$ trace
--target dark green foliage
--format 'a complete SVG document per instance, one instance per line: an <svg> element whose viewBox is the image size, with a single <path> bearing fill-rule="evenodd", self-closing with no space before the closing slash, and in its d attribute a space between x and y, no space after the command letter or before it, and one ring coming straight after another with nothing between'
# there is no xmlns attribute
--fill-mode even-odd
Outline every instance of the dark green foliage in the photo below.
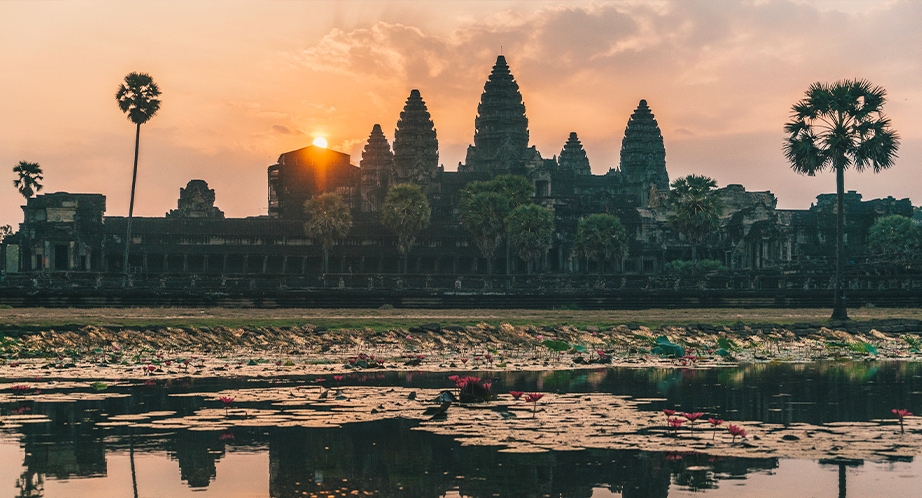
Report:
<svg viewBox="0 0 922 498"><path fill-rule="evenodd" d="M506 174L500 175L489 181L475 181L468 184L461 192L461 221L471 233L481 253L488 263L488 273L492 273L493 255L507 233L506 219L512 210L520 206L530 203L534 192L534 186L526 177Z"/></svg>
<svg viewBox="0 0 922 498"><path fill-rule="evenodd" d="M158 97L161 93L158 87L149 74L132 72L125 77L124 83L119 86L116 96L119 108L124 112L131 121L137 125L144 124L158 112L161 102Z"/></svg>
<svg viewBox="0 0 922 498"><path fill-rule="evenodd" d="M665 336L658 336L655 342L655 346L651 351L651 353L664 356L669 356L678 358L684 356L685 352L683 348L677 344L673 343Z"/></svg>
<svg viewBox="0 0 922 498"><path fill-rule="evenodd" d="M43 179L42 169L38 163L20 161L17 165L13 167L13 172L18 176L13 182L14 187L16 187L20 194L27 200L33 196L36 192L41 191L43 186L38 182Z"/></svg>
<svg viewBox="0 0 922 498"><path fill-rule="evenodd" d="M673 180L668 198L672 212L668 215L668 221L673 228L684 236L692 246L692 259L697 260L697 247L719 228L719 220L722 213L722 205L716 190L716 181L708 177L697 175L691 175Z"/></svg>
<svg viewBox="0 0 922 498"><path fill-rule="evenodd" d="M511 244L517 251L519 256L529 264L529 270L543 255L546 250L551 244L551 238L554 228L554 215L548 208L532 204L516 207L506 219L507 233Z"/></svg>
<svg viewBox="0 0 922 498"><path fill-rule="evenodd" d="M415 238L418 233L429 225L431 213L427 198L419 186L409 184L399 184L390 188L385 199L382 211L382 223L389 229L398 235L398 249L404 260L404 271L406 271L406 263L409 252L415 242Z"/></svg>
<svg viewBox="0 0 922 498"><path fill-rule="evenodd" d="M321 241L324 253L323 271L328 272L329 251L333 247L335 240L346 236L351 228L352 224L352 217L348 207L339 194L333 193L324 193L304 202L304 211L308 219L304 224L305 234Z"/></svg>
<svg viewBox="0 0 922 498"><path fill-rule="evenodd" d="M897 215L892 215L878 218L870 228L868 234L868 248L871 253L884 259L902 261L910 260L917 257L922 249L922 229L918 226L908 217Z"/></svg>
<svg viewBox="0 0 922 498"><path fill-rule="evenodd" d="M487 259L488 265L488 273L492 273L492 263L495 250L501 245L505 231L504 220L509 212L509 200L498 192L488 191L482 191L467 197L462 205L461 216L461 222L471 233L483 257Z"/></svg>
<svg viewBox="0 0 922 498"><path fill-rule="evenodd" d="M870 82L856 79L839 81L833 84L813 83L807 91L804 99L792 106L792 120L785 125L785 132L789 134L783 146L786 157L795 171L811 176L828 169L836 172L837 196L837 238L835 292L832 319L843 320L848 318L845 303L844 265L845 259L844 236L844 171L852 166L859 172L870 167L875 173L893 166L900 137L890 128L891 122L882 112L886 94L884 88L872 86Z"/></svg>
<svg viewBox="0 0 922 498"><path fill-rule="evenodd" d="M627 254L628 249L626 232L619 218L609 214L593 214L580 220L574 242L574 247L577 252L587 259L600 262L604 271L604 263L612 259L623 259Z"/></svg>

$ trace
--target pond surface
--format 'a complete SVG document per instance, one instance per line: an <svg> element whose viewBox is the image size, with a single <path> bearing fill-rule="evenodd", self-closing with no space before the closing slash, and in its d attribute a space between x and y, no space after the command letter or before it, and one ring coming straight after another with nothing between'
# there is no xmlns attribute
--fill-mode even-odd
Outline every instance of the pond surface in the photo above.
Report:
<svg viewBox="0 0 922 498"><path fill-rule="evenodd" d="M25 399L0 403L0 413L44 415L44 422L0 429L0 497L105 497L221 496L225 498L319 496L486 497L495 496L550 497L645 497L894 496L913 496L922 486L922 465L918 458L879 462L854 461L834 463L773 458L724 458L682 451L664 452L589 450L518 454L501 452L497 447L465 446L451 438L413 429L418 422L400 419L351 424L339 428L269 427L234 427L225 430L155 429L102 423L114 416L166 411L189 415L205 407L215 408L214 400L181 394L214 392L225 389L302 383L306 379L187 379L111 387L112 398L41 403ZM725 419L817 424L892 418L891 408L899 407L922 413L922 363L842 363L758 365L706 370L646 368L556 372L506 372L493 374L496 392L512 390L555 392L603 392L651 399L646 409L699 410ZM342 386L365 385L449 388L446 373L366 372L347 375Z"/></svg>

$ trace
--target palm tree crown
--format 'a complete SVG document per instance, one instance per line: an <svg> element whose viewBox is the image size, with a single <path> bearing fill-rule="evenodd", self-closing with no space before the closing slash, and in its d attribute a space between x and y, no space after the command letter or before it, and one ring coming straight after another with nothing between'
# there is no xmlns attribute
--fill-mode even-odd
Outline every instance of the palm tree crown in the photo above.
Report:
<svg viewBox="0 0 922 498"><path fill-rule="evenodd" d="M832 84L814 83L808 90L804 99L793 105L792 112L792 121L785 125L785 131L790 135L784 145L784 152L794 170L811 176L826 169L848 168L851 164L859 172L869 167L876 173L893 165L899 143L897 134L890 128L891 122L882 112L886 94L884 88L872 86L867 80L842 80Z"/></svg>
<svg viewBox="0 0 922 498"><path fill-rule="evenodd" d="M125 82L119 86L116 96L119 108L124 112L133 123L140 125L145 123L156 114L160 107L159 97L161 93L157 85L149 74L132 72L125 77Z"/></svg>
<svg viewBox="0 0 922 498"><path fill-rule="evenodd" d="M892 166L899 146L899 136L890 128L891 122L882 112L886 94L884 88L872 86L867 80L841 80L833 84L813 83L807 91L805 98L792 106L792 120L784 126L789 136L783 146L784 153L795 171L812 176L821 171L831 169L835 171L837 188L836 217L837 228L835 290L832 318L836 320L848 319L845 301L844 268L845 255L844 238L844 171L852 165L859 172L869 167L876 173Z"/></svg>
<svg viewBox="0 0 922 498"><path fill-rule="evenodd" d="M19 193L26 199L31 198L36 192L41 191L43 187L39 182L43 177L41 168L39 164L25 161L21 161L13 168L13 172L19 176L13 182L14 186L18 189Z"/></svg>

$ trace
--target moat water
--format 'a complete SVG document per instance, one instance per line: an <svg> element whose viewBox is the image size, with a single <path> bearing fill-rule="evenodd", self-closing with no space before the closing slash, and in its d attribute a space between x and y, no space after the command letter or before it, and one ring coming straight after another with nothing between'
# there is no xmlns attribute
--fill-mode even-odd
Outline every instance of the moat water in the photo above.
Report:
<svg viewBox="0 0 922 498"><path fill-rule="evenodd" d="M416 422L401 419L348 425L336 429L239 427L226 430L154 430L98 423L109 416L168 410L187 415L215 403L199 397L174 395L271 384L271 380L186 379L174 382L114 388L121 396L98 400L31 401L27 399L0 404L3 415L14 412L45 416L47 421L0 429L0 497L131 497L218 496L226 498L320 496L488 497L496 496L549 497L740 497L802 496L913 497L922 487L922 461L918 458L879 462L854 461L843 465L778 458L723 458L693 453L590 450L520 454L500 452L498 447L464 446L449 437L413 430ZM892 418L892 407L922 413L922 363L851 362L841 363L754 365L715 370L634 369L616 368L570 372L512 372L497 375L493 389L556 392L603 392L651 399L644 408L701 411L730 420L812 424ZM387 386L448 387L445 373L369 372L347 376L342 383Z"/></svg>

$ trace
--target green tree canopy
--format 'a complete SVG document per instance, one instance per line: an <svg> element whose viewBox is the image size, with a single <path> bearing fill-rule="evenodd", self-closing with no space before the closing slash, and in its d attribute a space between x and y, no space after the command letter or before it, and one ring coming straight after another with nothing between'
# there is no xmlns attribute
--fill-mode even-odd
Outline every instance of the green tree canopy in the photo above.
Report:
<svg viewBox="0 0 922 498"><path fill-rule="evenodd" d="M498 192L490 191L482 191L468 197L462 205L461 216L461 222L471 233L478 248L483 256L487 261L488 273L492 273L492 264L495 250L501 245L505 231L504 220L509 212L509 200Z"/></svg>
<svg viewBox="0 0 922 498"><path fill-rule="evenodd" d="M612 259L621 259L625 257L628 249L626 231L619 218L610 214L592 214L580 220L574 242L574 247L577 252L587 259L600 262L602 266L600 271L604 271L604 263Z"/></svg>
<svg viewBox="0 0 922 498"><path fill-rule="evenodd" d="M869 81L856 79L839 81L831 84L818 82L811 85L803 99L792 106L792 120L785 124L785 132L789 134L783 146L784 154L796 172L810 176L828 169L836 171L837 207L836 214L837 236L835 290L832 319L843 320L848 318L845 302L844 267L845 258L844 235L844 171L852 166L859 172L871 168L875 173L893 166L900 139L891 128L891 121L883 114L886 92L882 87L873 86Z"/></svg>
<svg viewBox="0 0 922 498"><path fill-rule="evenodd" d="M522 259L528 262L529 270L537 263L551 244L551 238L554 228L554 215L550 209L534 204L527 204L515 208L508 216L505 221L509 241Z"/></svg>
<svg viewBox="0 0 922 498"><path fill-rule="evenodd" d="M695 175L690 175L676 179L671 183L668 198L672 211L667 218L671 226L685 237L692 246L692 259L697 261L697 246L704 242L707 237L719 228L719 219L722 212L722 205L716 190L717 185L715 180L705 176Z"/></svg>
<svg viewBox="0 0 922 498"><path fill-rule="evenodd" d="M321 241L324 253L323 272L329 272L329 252L336 240L345 237L348 233L352 226L352 218L349 208L339 194L333 193L323 193L304 202L304 210L307 220L304 224L305 234Z"/></svg>
<svg viewBox="0 0 922 498"><path fill-rule="evenodd" d="M462 204L471 197L479 193L486 192L496 192L503 196L508 202L510 211L521 205L530 203L534 194L534 185L525 177L520 175L505 174L497 176L493 179L489 181L476 181L468 183L462 191Z"/></svg>
<svg viewBox="0 0 922 498"><path fill-rule="evenodd" d="M502 174L489 181L476 181L468 183L461 192L461 220L471 233L483 256L487 261L488 273L492 273L493 254L502 242L507 231L505 221L510 212L519 206L531 203L534 192L534 185L525 177L519 175ZM511 262L510 244L506 244L506 259L507 273Z"/></svg>
<svg viewBox="0 0 922 498"><path fill-rule="evenodd" d="M868 234L868 248L871 254L891 260L902 261L918 258L922 249L922 228L916 225L911 218L898 215L891 215L878 218L870 228Z"/></svg>
<svg viewBox="0 0 922 498"><path fill-rule="evenodd" d="M13 171L18 177L12 182L21 195L27 200L33 196L36 192L41 191L43 187L40 182L43 178L43 173L39 163L20 161L17 165L13 167Z"/></svg>
<svg viewBox="0 0 922 498"><path fill-rule="evenodd" d="M389 189L385 199L382 211L382 221L384 225L398 236L398 249L404 261L404 271L407 271L407 258L410 251L415 242L416 235L429 225L431 212L427 199L420 187L410 184L398 184Z"/></svg>

